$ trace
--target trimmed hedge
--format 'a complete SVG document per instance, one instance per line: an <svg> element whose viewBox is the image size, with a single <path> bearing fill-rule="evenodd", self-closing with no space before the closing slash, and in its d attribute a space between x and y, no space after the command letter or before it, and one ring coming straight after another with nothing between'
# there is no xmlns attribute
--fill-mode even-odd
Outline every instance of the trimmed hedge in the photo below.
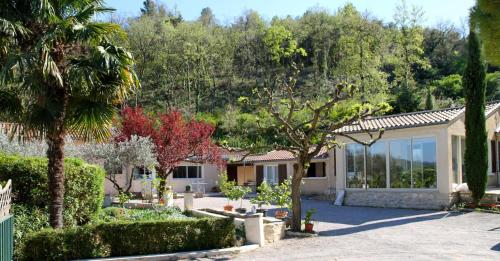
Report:
<svg viewBox="0 0 500 261"><path fill-rule="evenodd" d="M232 219L201 218L203 219L181 220L145 221L139 222L122 222L104 223L64 229L46 229L31 235L26 242L22 259L27 260L66 260L103 257L154 254L221 248L232 246L235 233L235 228Z"/></svg>
<svg viewBox="0 0 500 261"><path fill-rule="evenodd" d="M88 164L82 160L74 158L67 158L65 161L65 197L64 201L65 205L64 213L65 225L69 226L85 224L92 220L97 214L103 204L104 192L104 184L105 172L101 167ZM31 208L36 208L45 209L49 204L49 200L47 174L47 159L39 157L25 157L14 155L6 155L0 153L0 180L5 180L12 179L13 185L13 202L16 204L25 205Z"/></svg>

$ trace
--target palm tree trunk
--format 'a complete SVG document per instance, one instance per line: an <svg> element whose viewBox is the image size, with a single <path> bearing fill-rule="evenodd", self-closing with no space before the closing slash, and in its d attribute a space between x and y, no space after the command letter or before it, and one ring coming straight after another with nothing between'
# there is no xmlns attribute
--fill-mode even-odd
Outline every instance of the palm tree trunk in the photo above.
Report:
<svg viewBox="0 0 500 261"><path fill-rule="evenodd" d="M47 152L48 162L48 186L50 198L50 204L49 208L50 218L50 223L53 228L60 228L64 226L63 219L64 197L65 190L64 183L65 179L64 174L64 140L65 134L61 126L52 134L47 136L47 140L48 148Z"/></svg>

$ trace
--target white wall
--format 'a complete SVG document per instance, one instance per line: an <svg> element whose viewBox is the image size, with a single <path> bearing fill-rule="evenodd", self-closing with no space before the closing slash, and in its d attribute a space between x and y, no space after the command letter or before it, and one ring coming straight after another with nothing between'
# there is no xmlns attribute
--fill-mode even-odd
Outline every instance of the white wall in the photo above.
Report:
<svg viewBox="0 0 500 261"><path fill-rule="evenodd" d="M498 177L497 173L492 172L491 151L491 145L490 141L496 139L500 142L500 137L498 138L495 137L495 131L500 125L500 111L496 111L490 115L487 119L486 124L488 143L488 186L498 186ZM452 136L465 136L465 115L459 118L449 126L448 131L449 144L448 145L450 153L452 148L451 142ZM450 175L450 178L452 178L453 172L451 162L450 165L449 171ZM500 162L497 162L497 168L500 167ZM451 152L449 156L450 163L451 161Z"/></svg>
<svg viewBox="0 0 500 261"><path fill-rule="evenodd" d="M196 178L174 179L171 173L167 179L168 185L172 186L175 192L182 192L185 190L185 186L193 184L195 182L200 182L207 183L205 186L205 191L210 192L214 186L218 183L219 178L218 176L221 171L215 165L209 164L201 164L189 162L183 162L179 165L186 166L202 166L202 178L198 179ZM130 175L132 175L132 166L128 166L128 170L126 169L124 167L124 173L127 170L127 173L116 175L116 178L121 187L125 187L129 179ZM142 179L132 179L132 184L130 192L137 193L141 193L144 184ZM118 194L112 183L106 179L105 182L105 193L108 194L114 195ZM193 186L193 190L197 189Z"/></svg>
<svg viewBox="0 0 500 261"><path fill-rule="evenodd" d="M184 162L178 165L183 166L197 166L202 165L202 178L198 179L199 178L187 178L179 179L173 178L172 174L168 177L167 181L173 188L174 192L184 192L186 185L190 185L194 183L201 182L205 183L205 191L210 192L214 186L218 185L219 175L222 171L212 164L202 164L190 162ZM192 190L196 191L197 187L193 186Z"/></svg>

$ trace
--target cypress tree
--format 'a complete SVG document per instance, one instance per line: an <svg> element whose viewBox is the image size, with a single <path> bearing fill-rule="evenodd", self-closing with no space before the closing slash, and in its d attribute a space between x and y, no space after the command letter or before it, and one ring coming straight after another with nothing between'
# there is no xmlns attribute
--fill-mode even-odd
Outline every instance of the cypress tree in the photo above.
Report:
<svg viewBox="0 0 500 261"><path fill-rule="evenodd" d="M485 66L482 55L480 43L473 26L471 25L468 41L468 51L467 62L463 77L463 88L465 96L465 103L466 107L465 112L466 146L464 158L465 162L465 169L468 187L472 193L473 204L477 205L484 195L487 181L488 156L485 109L485 92L486 88L485 77Z"/></svg>
<svg viewBox="0 0 500 261"><path fill-rule="evenodd" d="M427 90L425 105L425 110L433 110L435 106L434 105L434 99L433 97L431 88L429 87Z"/></svg>

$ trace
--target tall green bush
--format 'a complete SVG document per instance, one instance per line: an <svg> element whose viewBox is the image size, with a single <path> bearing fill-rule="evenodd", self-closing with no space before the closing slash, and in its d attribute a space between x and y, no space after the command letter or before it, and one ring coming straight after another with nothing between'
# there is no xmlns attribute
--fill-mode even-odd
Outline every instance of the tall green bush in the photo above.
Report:
<svg viewBox="0 0 500 261"><path fill-rule="evenodd" d="M64 229L47 229L31 235L27 241L23 250L22 260L67 260L102 257L153 254L220 248L232 246L235 233L235 228L232 219L201 218L203 219L149 221L104 223Z"/></svg>
<svg viewBox="0 0 500 261"><path fill-rule="evenodd" d="M480 43L472 25L468 39L468 51L467 62L463 78L463 86L465 97L465 128L466 140L464 160L465 160L465 169L468 186L472 193L473 201L476 205L482 198L485 192L487 180L488 156L485 108L485 93L486 89L485 76L486 73L481 51Z"/></svg>
<svg viewBox="0 0 500 261"><path fill-rule="evenodd" d="M64 200L65 208L64 212L65 224L68 226L85 224L92 220L98 212L102 205L104 196L104 181L105 173L103 169L97 166L88 164L82 160L68 157L65 161L65 195ZM45 209L49 204L49 199L47 183L47 159L39 157L24 157L13 155L0 154L0 180L5 180L12 179L13 185L13 203L21 205L25 205L31 208L36 208Z"/></svg>

